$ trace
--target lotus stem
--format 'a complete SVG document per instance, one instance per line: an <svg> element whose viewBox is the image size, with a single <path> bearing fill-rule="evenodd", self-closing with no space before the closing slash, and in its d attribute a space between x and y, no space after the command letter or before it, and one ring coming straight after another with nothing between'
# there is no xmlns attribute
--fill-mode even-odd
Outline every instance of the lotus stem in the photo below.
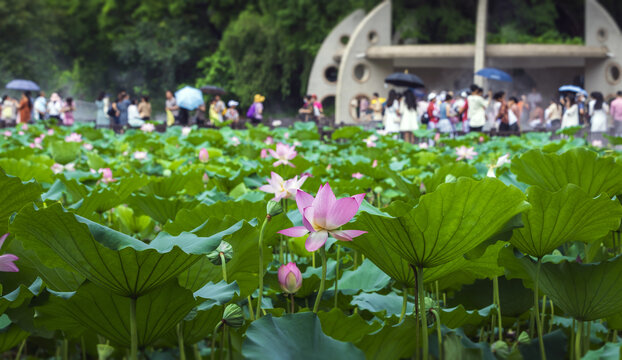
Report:
<svg viewBox="0 0 622 360"><path fill-rule="evenodd" d="M440 314L437 310L431 309L431 312L434 314L437 326L436 325L437 330L438 346L438 359L442 359L442 336L441 327Z"/></svg>
<svg viewBox="0 0 622 360"><path fill-rule="evenodd" d="M227 359L231 360L233 359L232 350L233 352L231 341L231 332L229 328L229 327L226 328L227 338Z"/></svg>
<svg viewBox="0 0 622 360"><path fill-rule="evenodd" d="M554 315L554 308L553 301L551 300L549 300L550 304L550 308L551 314L549 324L549 328L548 332L552 332Z"/></svg>
<svg viewBox="0 0 622 360"><path fill-rule="evenodd" d="M354 259L353 263L354 262L353 266L355 270L358 268L358 250L355 250L354 253Z"/></svg>
<svg viewBox="0 0 622 360"><path fill-rule="evenodd" d="M491 346L494 342L495 334L494 335L495 330L495 326L496 318L495 314L493 313L491 317L491 333L490 344Z"/></svg>
<svg viewBox="0 0 622 360"><path fill-rule="evenodd" d="M543 334L542 323L540 318L539 309L539 298L538 294L539 286L539 280L541 268L541 258L539 258L537 264L534 291L534 295L535 319L537 328L539 345L540 350L541 360L546 360L546 356L543 339Z"/></svg>
<svg viewBox="0 0 622 360"><path fill-rule="evenodd" d="M248 307L251 320L254 321L255 319L252 302L251 296L249 294L247 297L248 303Z"/></svg>
<svg viewBox="0 0 622 360"><path fill-rule="evenodd" d="M130 297L130 325L131 341L130 356L130 360L138 360L138 337L137 328L136 309L137 299L134 297Z"/></svg>
<svg viewBox="0 0 622 360"><path fill-rule="evenodd" d="M407 288L405 285L402 287L403 295L403 300L401 312L400 317L398 323L401 323L404 318L406 313L408 296Z"/></svg>
<svg viewBox="0 0 622 360"><path fill-rule="evenodd" d="M546 295L543 295L542 304L541 321L543 328L545 327L546 323L545 324L546 315L546 311L547 307L546 306L547 302L547 298Z"/></svg>
<svg viewBox="0 0 622 360"><path fill-rule="evenodd" d="M295 312L295 301L294 294L290 294L291 308L291 313L294 314Z"/></svg>
<svg viewBox="0 0 622 360"><path fill-rule="evenodd" d="M198 347L198 343L196 343L193 345L194 359L197 360L202 360L202 359L199 348Z"/></svg>
<svg viewBox="0 0 622 360"><path fill-rule="evenodd" d="M226 260L223 252L221 252L220 251L219 256L221 260L221 264L223 279L226 283L228 283L227 279Z"/></svg>
<svg viewBox="0 0 622 360"><path fill-rule="evenodd" d="M574 353L575 359L580 360L582 356L581 339L583 335L583 321L578 321L577 332L576 330L575 336Z"/></svg>
<svg viewBox="0 0 622 360"><path fill-rule="evenodd" d="M418 281L418 294L417 294L419 302L419 316L421 324L422 345L422 349L423 359L426 360L428 359L428 344L427 321L425 305L425 296L423 276L423 267L419 265L417 275Z"/></svg>
<svg viewBox="0 0 622 360"><path fill-rule="evenodd" d="M576 335L575 331L576 321L573 317L572 322L572 326L570 329L570 337L571 341L576 341ZM575 346L576 345L572 344L568 347L570 347L569 359L573 359L575 358L574 354L575 350Z"/></svg>
<svg viewBox="0 0 622 360"><path fill-rule="evenodd" d="M619 342L618 341L618 332L619 331L615 330L613 332L613 340L611 340L615 343Z"/></svg>
<svg viewBox="0 0 622 360"><path fill-rule="evenodd" d="M317 314L321 300L325 287L327 269L327 265L326 252L324 247L322 246L320 249L320 254L322 261L322 273L320 287L314 304L313 311L313 312Z"/></svg>
<svg viewBox="0 0 622 360"><path fill-rule="evenodd" d="M15 360L20 360L22 352L24 348L26 343L26 339L25 339L21 342L16 355Z"/></svg>
<svg viewBox="0 0 622 360"><path fill-rule="evenodd" d="M337 308L338 302L338 288L339 272L340 258L341 246L337 245L336 266L335 284L334 289L334 308Z"/></svg>
<svg viewBox="0 0 622 360"><path fill-rule="evenodd" d="M582 341L582 353L589 350L590 342L591 342L590 338L591 334L591 329L592 321L588 321L587 324L586 330L584 335L584 339Z"/></svg>
<svg viewBox="0 0 622 360"><path fill-rule="evenodd" d="M180 360L184 360L186 359L185 352L183 334L183 330L181 322L177 324L177 329L176 327L177 332L178 342L179 352L179 356Z"/></svg>
<svg viewBox="0 0 622 360"><path fill-rule="evenodd" d="M215 346L218 330L223 324L223 322L221 320L215 327L213 331L211 346L211 350L210 355L211 360L215 360Z"/></svg>
<svg viewBox="0 0 622 360"><path fill-rule="evenodd" d="M258 242L259 252L259 260L258 283L259 281L258 288L258 301L257 306L256 317L258 320L261 316L261 310L263 291L264 265L263 267L263 239L266 227L266 225L270 219L270 216L266 216L261 228Z"/></svg>
<svg viewBox="0 0 622 360"><path fill-rule="evenodd" d="M220 339L220 357L219 355L220 360L223 360L224 358L225 340L225 334L227 330L227 328L226 324L223 324L223 328L221 332Z"/></svg>
<svg viewBox="0 0 622 360"><path fill-rule="evenodd" d="M63 339L62 348L62 359L64 360L68 360L69 356L68 351L69 353L68 346L68 341L66 337L64 335Z"/></svg>
<svg viewBox="0 0 622 360"><path fill-rule="evenodd" d="M414 273L415 287L415 300L414 309L413 313L414 313L417 324L415 327L415 332L416 352L415 352L417 360L421 359L420 344L420 340L419 342L420 337L419 314L419 301L418 303L419 295L420 290L418 285L419 281L418 277L417 268L411 264L411 267Z"/></svg>
<svg viewBox="0 0 622 360"><path fill-rule="evenodd" d="M493 279L493 302L496 304L498 320L498 331L499 335L498 336L499 340L503 341L503 336L502 319L500 302L499 289L498 277L495 276Z"/></svg>
<svg viewBox="0 0 622 360"><path fill-rule="evenodd" d="M279 242L279 263L281 264L285 264L284 260L283 243L283 235L280 235Z"/></svg>
<svg viewBox="0 0 622 360"><path fill-rule="evenodd" d="M87 359L86 354L86 345L84 340L84 336L81 336L81 358L82 360L86 360Z"/></svg>

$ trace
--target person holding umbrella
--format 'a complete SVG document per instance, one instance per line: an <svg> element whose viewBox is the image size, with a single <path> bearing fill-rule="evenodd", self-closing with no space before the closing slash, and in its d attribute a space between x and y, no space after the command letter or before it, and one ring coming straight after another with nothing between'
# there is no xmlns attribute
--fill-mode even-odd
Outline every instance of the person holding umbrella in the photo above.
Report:
<svg viewBox="0 0 622 360"><path fill-rule="evenodd" d="M30 91L24 91L20 100L18 107L18 122L22 124L28 123L31 118L32 107L33 107L30 97L31 94Z"/></svg>
<svg viewBox="0 0 622 360"><path fill-rule="evenodd" d="M562 119L561 127L562 129L579 125L579 110L577 105L573 96L567 96L564 101L565 110L563 114Z"/></svg>

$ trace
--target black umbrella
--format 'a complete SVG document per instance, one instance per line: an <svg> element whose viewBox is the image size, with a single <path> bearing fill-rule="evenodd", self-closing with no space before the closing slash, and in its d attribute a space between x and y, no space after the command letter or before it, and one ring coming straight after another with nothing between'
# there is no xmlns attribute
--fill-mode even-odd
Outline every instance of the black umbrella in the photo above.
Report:
<svg viewBox="0 0 622 360"><path fill-rule="evenodd" d="M422 79L416 75L408 73L397 72L390 75L385 79L385 83L400 87L405 87L418 88L425 87L424 83Z"/></svg>
<svg viewBox="0 0 622 360"><path fill-rule="evenodd" d="M201 91L206 94L217 95L223 95L227 92L225 90L219 87L210 85L205 85L200 88Z"/></svg>

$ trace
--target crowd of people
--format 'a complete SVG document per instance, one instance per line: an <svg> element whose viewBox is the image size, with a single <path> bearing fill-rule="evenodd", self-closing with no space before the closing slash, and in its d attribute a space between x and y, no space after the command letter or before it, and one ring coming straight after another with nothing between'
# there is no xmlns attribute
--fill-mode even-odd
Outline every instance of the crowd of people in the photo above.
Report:
<svg viewBox="0 0 622 360"><path fill-rule="evenodd" d="M581 125L588 127L590 131L603 133L609 130L609 115L613 121L613 135L622 136L622 90L608 103L601 92L592 92L588 97L583 93L565 92L554 98L545 106L542 95L534 87L530 93L519 96L509 96L503 91L485 93L482 88L474 84L468 89L455 93L447 91L425 93L410 89L401 93L390 89L387 98L382 98L375 92L371 101L364 97L353 101L352 107L361 123L369 123L376 127L383 127L387 133L401 133L405 141L414 142L413 131L424 125L441 133L450 133L493 130L502 133L508 133L529 130L553 130Z"/></svg>
<svg viewBox="0 0 622 360"><path fill-rule="evenodd" d="M37 120L55 119L59 124L70 125L74 124L74 113L76 109L72 98L68 97L63 100L57 93L53 93L48 100L43 91L39 92L37 97L34 100L30 91L24 91L19 100L15 99L8 95L3 95L0 104L0 120L4 126L11 126L22 123L26 123Z"/></svg>

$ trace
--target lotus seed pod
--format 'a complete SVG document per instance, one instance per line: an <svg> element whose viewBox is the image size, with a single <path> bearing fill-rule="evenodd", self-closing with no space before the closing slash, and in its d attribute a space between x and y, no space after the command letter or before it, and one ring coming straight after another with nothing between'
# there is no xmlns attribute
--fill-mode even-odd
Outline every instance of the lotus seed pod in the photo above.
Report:
<svg viewBox="0 0 622 360"><path fill-rule="evenodd" d="M226 262L228 262L232 259L233 255L233 250L232 245L225 241L221 241L220 245L214 250L207 255L207 256L211 263L218 266L222 265L222 257L219 255L222 253Z"/></svg>
<svg viewBox="0 0 622 360"><path fill-rule="evenodd" d="M228 304L224 311L222 321L227 325L234 328L238 328L242 326L245 322L243 311L239 305L235 304Z"/></svg>
<svg viewBox="0 0 622 360"><path fill-rule="evenodd" d="M268 202L267 207L267 214L271 217L273 217L283 212L283 210L279 202L273 201L272 200Z"/></svg>

